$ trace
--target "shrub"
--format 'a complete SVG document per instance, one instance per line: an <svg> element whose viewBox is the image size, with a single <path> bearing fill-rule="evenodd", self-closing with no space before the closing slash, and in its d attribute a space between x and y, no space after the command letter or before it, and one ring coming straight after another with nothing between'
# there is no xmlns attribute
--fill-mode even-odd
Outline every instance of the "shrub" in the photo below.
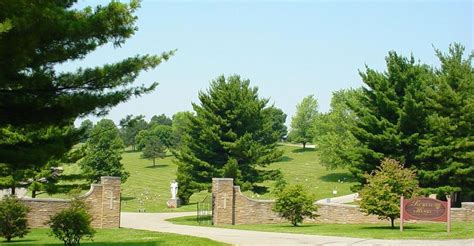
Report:
<svg viewBox="0 0 474 246"><path fill-rule="evenodd" d="M285 187L282 191L278 193L274 209L282 217L289 220L293 226L297 226L299 222L302 223L305 217L310 218L315 218L317 215L313 212L317 212L317 208L314 204L314 197L305 190L302 185L290 185Z"/></svg>
<svg viewBox="0 0 474 246"><path fill-rule="evenodd" d="M21 238L26 235L29 231L27 224L27 220L26 217L29 209L25 204L15 197L9 196L0 201L0 236L6 238L7 242L10 242L12 238L17 237Z"/></svg>
<svg viewBox="0 0 474 246"><path fill-rule="evenodd" d="M63 241L64 245L68 246L79 245L81 238L86 237L92 239L95 232L91 225L92 217L87 211L84 202L74 199L70 207L63 210L51 217L47 224L49 224L51 231L51 235Z"/></svg>
<svg viewBox="0 0 474 246"><path fill-rule="evenodd" d="M404 168L398 161L391 159L384 159L379 167L370 175L364 175L367 179L367 183L359 193L361 198L360 205L361 210L366 213L376 215L381 219L390 219L392 228L394 228L394 220L400 216L400 196L405 196L406 198L410 198L415 195L419 189L415 172L412 170Z"/></svg>

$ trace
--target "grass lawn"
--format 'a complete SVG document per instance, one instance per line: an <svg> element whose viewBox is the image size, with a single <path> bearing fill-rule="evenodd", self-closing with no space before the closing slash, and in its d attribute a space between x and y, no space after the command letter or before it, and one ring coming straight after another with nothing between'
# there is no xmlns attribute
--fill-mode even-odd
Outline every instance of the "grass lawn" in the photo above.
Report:
<svg viewBox="0 0 474 246"><path fill-rule="evenodd" d="M246 225L223 226L221 227L236 229L258 231L279 232L318 235L350 237L382 239L457 239L474 238L474 222L453 222L451 232L448 236L445 223L408 223L404 225L405 231L400 233L398 226L392 229L388 222L385 224L305 224L295 227L289 223L281 224L268 224ZM167 220L176 224L193 225L198 226L195 215L171 219Z"/></svg>
<svg viewBox="0 0 474 246"><path fill-rule="evenodd" d="M176 209L168 209L165 204L170 197L170 190L169 186L171 181L176 178L177 165L173 162L174 158L170 153L165 158L156 160L156 165L153 167L152 160L141 159L141 152L135 152L127 151L122 154L122 162L126 170L130 172L130 176L126 182L122 185L122 211L133 212L137 212L141 206L140 200L144 202L142 206L148 212L170 212L195 211L197 202L202 200L208 195L207 190L196 194L191 197L190 204ZM280 148L284 151L284 155L281 161L271 164L265 168L274 169L281 169L287 182L294 184L298 183L304 185L315 195L316 199L321 199L334 196L332 194L333 189L337 189L339 195L351 194L350 186L354 184L348 171L343 169L331 170L326 170L319 162L317 152L313 149L308 149L305 151L298 147L280 145ZM65 165L63 176L67 179L60 182L59 185L65 188L70 187L81 187L84 194L88 191L90 186L85 180L81 179L80 169L77 164ZM256 194L247 191L244 194L251 198L258 199L270 199L274 198L274 194L270 192L263 194ZM268 181L261 184L270 188L269 191L271 191L275 181ZM64 198L68 196L63 193L59 193L51 197ZM46 194L42 194L37 197L50 197Z"/></svg>
<svg viewBox="0 0 474 246"><path fill-rule="evenodd" d="M121 229L98 229L92 241L83 239L81 241L81 245L142 245L146 246L159 245L228 245L226 244L203 238L166 233L153 232L142 230L138 230L119 228ZM49 229L34 229L23 238L15 238L9 243L0 239L0 244L5 245L63 245L62 241L48 235Z"/></svg>

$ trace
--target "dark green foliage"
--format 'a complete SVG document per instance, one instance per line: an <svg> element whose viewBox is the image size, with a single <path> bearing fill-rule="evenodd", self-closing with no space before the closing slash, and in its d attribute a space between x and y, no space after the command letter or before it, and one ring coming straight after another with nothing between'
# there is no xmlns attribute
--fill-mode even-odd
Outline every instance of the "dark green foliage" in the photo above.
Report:
<svg viewBox="0 0 474 246"><path fill-rule="evenodd" d="M88 212L84 202L74 199L73 200L70 207L63 210L52 216L47 223L50 227L51 231L51 235L63 241L65 246L74 246L80 244L80 240L85 237L89 239L92 239L96 231L91 227L92 217Z"/></svg>
<svg viewBox="0 0 474 246"><path fill-rule="evenodd" d="M394 220L400 216L400 197L403 196L408 199L416 195L418 191L418 182L414 171L404 168L398 161L390 159L384 159L379 167L374 171L370 175L366 174L367 183L358 195L361 197L360 206L361 210L369 214L377 215L381 219L390 219L392 228L394 227Z"/></svg>
<svg viewBox="0 0 474 246"><path fill-rule="evenodd" d="M315 218L317 215L314 213L317 211L317 207L314 203L314 197L309 194L303 187L302 185L290 185L285 187L282 191L277 194L274 210L282 217L289 220L294 227L303 222L304 218Z"/></svg>
<svg viewBox="0 0 474 246"><path fill-rule="evenodd" d="M383 73L367 68L361 75L366 87L356 103L349 103L352 111L356 113L357 121L351 132L360 143L350 152L355 159L350 170L364 183L363 173L370 172L376 168L381 158L386 157L399 160L408 167L416 169L420 185L428 191L440 194L462 191L463 200L472 200L474 181L474 155L474 140L472 136L474 121L473 113L474 104L473 100L474 88L472 61L472 53L467 59L463 58L464 49L461 45L455 44L451 46L448 55L437 51L437 55L441 63L441 68L432 68L423 64L416 63L414 58L405 58L391 51L387 59L387 71Z"/></svg>
<svg viewBox="0 0 474 246"><path fill-rule="evenodd" d="M158 158L164 158L166 155L166 148L162 143L158 136L149 136L151 137L145 139L144 144L142 156L144 158L153 160L153 166L155 166L155 159Z"/></svg>
<svg viewBox="0 0 474 246"><path fill-rule="evenodd" d="M368 68L366 72L360 74L367 87L363 89L363 94L356 103L349 103L359 120L352 130L353 135L362 143L354 148L354 155L360 157L353 162L351 171L363 182L365 172L369 173L379 165L381 159L385 157L392 158L411 165L416 165L415 157L417 152L417 141L424 126L424 120L426 113L423 107L423 85L432 79L430 68L424 65L416 64L413 57L407 59L391 51L386 59L387 65L387 72L381 73Z"/></svg>
<svg viewBox="0 0 474 246"><path fill-rule="evenodd" d="M85 142L89 139L90 135L91 132L94 126L93 122L87 119L82 122L79 128L83 133L82 137L81 138L80 142L84 143Z"/></svg>
<svg viewBox="0 0 474 246"><path fill-rule="evenodd" d="M120 133L112 120L104 119L95 124L97 125L92 129L90 138L86 144L85 157L80 162L80 164L85 176L92 182L96 182L100 181L101 176L116 176L121 177L122 182L125 182L129 175L129 173L125 171L121 162L121 152L124 147L122 139L120 137Z"/></svg>
<svg viewBox="0 0 474 246"><path fill-rule="evenodd" d="M88 7L83 9L73 8L74 1L48 1L6 0L0 2L0 18L1 22L0 33L0 162L15 166L45 165L51 159L56 159L69 151L73 145L79 141L79 132L67 129L72 127L75 119L91 114L96 115L104 115L112 107L131 98L154 90L157 84L153 83L148 86L133 86L132 84L141 71L154 68L171 56L173 52L164 53L160 56L137 56L115 63L93 68L80 68L75 71L60 72L55 69L62 63L82 59L97 48L111 42L117 48L136 32L134 11L140 6L136 0L126 4L115 1L95 9Z"/></svg>
<svg viewBox="0 0 474 246"><path fill-rule="evenodd" d="M430 187L431 192L443 195L462 190L460 200L469 201L474 201L474 83L474 69L472 65L473 53L468 54L467 60L463 58L464 48L457 43L449 47L449 53L443 54L440 50L435 51L441 63L441 67L435 70L436 78L429 83L426 89L426 109L429 113L426 119L426 133L422 135L419 143L420 147L417 157L421 162L417 167L421 187Z"/></svg>
<svg viewBox="0 0 474 246"><path fill-rule="evenodd" d="M319 158L322 165L329 169L334 169L340 167L346 167L351 165L353 161L358 159L351 150L360 144L356 138L352 134L350 130L355 124L357 120L355 114L351 111L347 105L357 103L357 97L360 97L362 93L362 89L354 90L350 89L348 90L341 90L334 92L331 101L331 107L329 112L317 116L314 125L314 130L315 134L314 141L316 148L319 153Z"/></svg>
<svg viewBox="0 0 474 246"><path fill-rule="evenodd" d="M227 78L221 76L211 82L210 88L205 92L199 92L200 104L192 104L196 115L189 117L188 129L186 129L181 148L174 152L178 162L177 180L180 185L178 196L186 203L192 193L210 188L212 177L223 177L225 164L228 175L239 177L234 181L244 189L257 188L256 184L271 178L275 171L265 170L261 168L281 157L282 152L278 150L276 144L279 134L273 131L273 122L265 111L268 100L258 98L257 88L250 87L250 81L242 79L235 75ZM238 168L235 168L235 162L229 160L235 160Z"/></svg>
<svg viewBox="0 0 474 246"><path fill-rule="evenodd" d="M142 115L137 116L133 117L133 115L127 115L126 118L122 119L119 124L121 127L122 138L126 147L128 146L132 146L132 150L135 150L136 146L136 137L139 132L143 130L146 130L148 126L147 122L144 120L144 116Z"/></svg>
<svg viewBox="0 0 474 246"><path fill-rule="evenodd" d="M13 237L17 237L21 238L26 235L29 231L27 224L27 220L26 216L30 209L22 202L15 197L5 196L0 202L0 236L4 237L9 243Z"/></svg>
<svg viewBox="0 0 474 246"><path fill-rule="evenodd" d="M288 133L287 128L285 124L287 115L280 109L275 107L276 106L270 106L272 107L265 108L263 111L264 117L272 122L272 127L273 131L276 135L275 138L277 138L279 142L280 141L286 137Z"/></svg>
<svg viewBox="0 0 474 246"><path fill-rule="evenodd" d="M154 139L158 138L163 145L168 148L172 148L173 147L175 143L172 127L167 125L152 125L150 129L141 131L137 134L136 139L135 141L137 146L136 146L138 150L142 150L145 146L147 142L151 141L150 138Z"/></svg>
<svg viewBox="0 0 474 246"><path fill-rule="evenodd" d="M150 123L150 125L161 125L172 126L173 121L164 114L160 114L162 115L155 115L151 118Z"/></svg>
<svg viewBox="0 0 474 246"><path fill-rule="evenodd" d="M314 125L316 118L318 115L318 104L316 99L314 99L313 94L304 98L301 103L296 106L296 112L292 119L291 124L291 131L289 137L292 142L299 143L303 144L303 149L305 149L307 143L311 142L314 137Z"/></svg>

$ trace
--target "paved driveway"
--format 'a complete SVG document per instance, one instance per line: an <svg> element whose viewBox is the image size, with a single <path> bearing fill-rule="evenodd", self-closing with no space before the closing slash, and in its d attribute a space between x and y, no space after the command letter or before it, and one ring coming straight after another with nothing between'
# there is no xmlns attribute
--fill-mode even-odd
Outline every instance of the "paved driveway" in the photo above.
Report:
<svg viewBox="0 0 474 246"><path fill-rule="evenodd" d="M126 228L141 229L153 231L166 232L207 238L235 245L270 245L274 246L279 245L427 245L434 246L439 245L458 246L474 246L474 239L464 240L388 240L365 239L311 235L250 231L231 229L180 225L176 225L164 220L171 218L194 215L195 211L182 213L121 213L121 226Z"/></svg>

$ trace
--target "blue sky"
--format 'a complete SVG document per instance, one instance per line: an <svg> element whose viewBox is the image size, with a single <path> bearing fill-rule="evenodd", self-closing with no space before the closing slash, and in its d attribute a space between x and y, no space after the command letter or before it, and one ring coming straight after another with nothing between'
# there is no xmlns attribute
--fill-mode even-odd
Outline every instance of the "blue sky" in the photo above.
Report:
<svg viewBox="0 0 474 246"><path fill-rule="evenodd" d="M362 85L358 70L368 66L381 71L385 69L384 58L391 49L407 56L412 54L422 62L436 66L438 62L434 54L433 46L445 51L451 42L460 42L470 52L473 48L474 1L265 1L145 1L137 14L139 31L120 48L115 49L111 46L102 47L83 60L63 65L62 69L67 70L110 63L138 54L159 54L164 51L178 49L177 54L154 70L143 73L135 83L144 85L154 81L161 83L155 91L139 98L134 98L113 108L107 117L117 122L128 114L144 114L148 120L154 115L164 113L169 116L179 111L192 110L191 102L198 102L197 95L199 90L206 90L210 81L220 75L238 74L251 80L251 86L257 86L261 97L270 98L270 103L274 104L288 114L288 124L295 111L296 104L306 96L312 94L318 99L321 111L328 111L332 92L343 88L358 87ZM88 5L104 4L108 1L79 0L78 8Z"/></svg>

